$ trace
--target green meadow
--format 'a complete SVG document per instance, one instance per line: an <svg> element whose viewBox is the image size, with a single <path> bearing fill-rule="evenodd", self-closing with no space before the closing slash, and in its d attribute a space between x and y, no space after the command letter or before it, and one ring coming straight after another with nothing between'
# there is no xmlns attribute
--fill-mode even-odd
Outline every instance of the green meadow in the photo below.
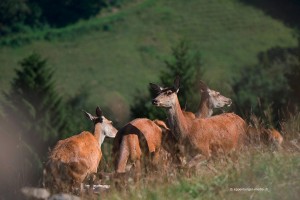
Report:
<svg viewBox="0 0 300 200"><path fill-rule="evenodd" d="M145 0L128 3L120 9L104 12L89 20L79 22L61 29L47 28L41 30L5 37L0 40L0 90L8 91L11 81L14 77L14 69L18 68L18 62L32 52L36 52L48 59L47 64L54 69L57 88L66 98L77 94L80 89L88 90L90 94L88 101L93 105L98 105L104 107L110 107L114 104L121 104L127 119L129 115L129 107L134 101L134 95L140 90L140 94L147 93L148 83L158 81L158 76L165 67L164 60L169 59L171 55L171 48L181 40L187 40L194 51L200 51L204 69L203 79L208 82L211 86L222 90L224 94L230 93L230 84L233 77L239 76L239 70L244 67L256 63L258 53L275 46L286 47L292 47L296 45L296 40L293 36L293 30L287 27L281 22L273 19L256 8L243 4L236 0L225 1L213 0L197 0L183 1L175 0L171 1L165 0L156 1L152 0Z"/></svg>

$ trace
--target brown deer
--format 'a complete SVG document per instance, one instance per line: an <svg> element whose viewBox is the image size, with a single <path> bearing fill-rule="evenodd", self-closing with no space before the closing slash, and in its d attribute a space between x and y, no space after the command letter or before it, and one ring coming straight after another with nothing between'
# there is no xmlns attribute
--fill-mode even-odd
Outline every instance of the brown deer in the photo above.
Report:
<svg viewBox="0 0 300 200"><path fill-rule="evenodd" d="M226 106L230 106L232 104L232 100L220 94L220 92L210 89L203 81L199 81L199 85L201 97L201 100L198 107L198 111L195 114L191 112L186 111L182 111L185 117L189 119L202 118L206 118L212 116L213 112L213 109L217 108L221 108ZM162 88L154 86L156 85L151 83L150 82L150 87L159 93Z"/></svg>
<svg viewBox="0 0 300 200"><path fill-rule="evenodd" d="M146 118L138 118L126 124L123 128L121 128L118 132L114 140L113 149L113 155L115 162L115 168L117 173L125 173L126 169L127 162L129 161L134 164L135 175L138 177L141 173L141 160L143 153L146 157L150 156L151 164L155 166L159 160L159 151L162 144L168 151L172 150L168 149L174 146L169 144L172 140L172 136L169 132L169 129L163 121L159 120L150 120Z"/></svg>
<svg viewBox="0 0 300 200"><path fill-rule="evenodd" d="M204 118L211 117L213 113L213 109L216 108L221 108L227 106L229 107L232 103L232 100L220 94L220 92L211 89L202 81L199 82L199 83L201 95L201 99L200 103L198 107L198 110L195 115L198 118Z"/></svg>
<svg viewBox="0 0 300 200"><path fill-rule="evenodd" d="M194 148L199 151L208 159L211 157L211 154L221 150L225 153L229 153L237 148L239 141L245 134L246 128L246 124L244 120L238 116L232 113L227 113L207 118L198 118L190 120L185 117L180 106L177 95L180 83L179 77L176 77L173 87L163 88L155 84L151 84L151 87L158 92L158 96L151 101L155 106L162 107L166 109L171 130L179 142L180 141L187 139Z"/></svg>
<svg viewBox="0 0 300 200"><path fill-rule="evenodd" d="M169 131L169 129L164 122L160 120L156 120L152 121L148 119L144 118L139 118L132 121L120 129L114 141L114 145L113 152L115 159L116 165L115 163L117 173L124 173L126 164L128 159L135 164L136 173L140 173L141 169L140 165L141 161L142 153L143 152L140 147L142 144L140 143L147 143L146 151L151 154L151 161L154 166L158 163L159 157L159 150L161 146L168 152L175 156L175 163L181 163L183 158L178 153L183 150L183 146L178 146L174 137ZM223 96L218 92L210 89L200 80L200 89L202 97L201 100L198 113L203 112L203 114L199 114L199 118L211 117L214 108L219 108L231 105L231 99ZM182 111L186 118L193 119L195 118L195 114L191 112L186 112Z"/></svg>
<svg viewBox="0 0 300 200"><path fill-rule="evenodd" d="M84 131L77 135L75 135L66 139L58 141L58 142L50 153L46 168L47 174L51 175L50 176L50 183L54 190L63 191L71 191L79 187L84 180L87 176L97 172L98 165L102 157L101 146L103 142L105 137L110 137L114 138L117 132L117 130L113 127L112 122L104 117L100 108L98 106L96 109L96 117L86 112L85 113L90 120L94 122L94 134L87 131Z"/></svg>
<svg viewBox="0 0 300 200"><path fill-rule="evenodd" d="M250 118L250 122L251 121L247 131L247 138L249 143L254 144L258 144L263 143L266 145L273 145L278 149L280 149L282 145L283 141L283 137L276 129L272 128L265 128L261 120L262 119L260 119L254 115L253 114Z"/></svg>

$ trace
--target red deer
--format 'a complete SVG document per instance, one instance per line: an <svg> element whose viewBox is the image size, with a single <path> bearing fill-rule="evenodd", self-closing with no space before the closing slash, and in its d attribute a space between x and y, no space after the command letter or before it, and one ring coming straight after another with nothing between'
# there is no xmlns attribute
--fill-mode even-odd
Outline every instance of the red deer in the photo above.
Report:
<svg viewBox="0 0 300 200"><path fill-rule="evenodd" d="M151 87L158 92L158 96L151 101L155 106L162 107L166 109L171 130L179 142L180 141L187 139L194 148L199 151L208 159L211 157L211 154L221 150L225 153L229 153L237 148L240 139L245 135L246 127L245 121L241 118L233 113L227 113L207 118L198 118L191 120L185 118L180 106L177 95L179 88L179 77L176 77L173 87L163 88L155 84L151 84Z"/></svg>
<svg viewBox="0 0 300 200"><path fill-rule="evenodd" d="M134 164L135 173L138 177L141 172L141 159L143 153L148 152L151 158L151 164L156 165L159 158L159 150L161 147L161 145L165 145L164 149L172 148L172 145L167 146L171 141L172 143L172 138L168 139L171 135L168 130L169 130L164 122L160 120L155 120L153 121L146 118L138 118L126 124L123 128L121 128L118 132L114 140L113 151L113 156L115 160L115 168L117 173L125 173L126 165L128 161Z"/></svg>
<svg viewBox="0 0 300 200"><path fill-rule="evenodd" d="M140 165L142 153L141 146L142 139L145 139L144 143L147 142L147 150L152 156L151 160L153 165L155 166L159 159L159 151L161 144L165 150L173 155L179 151L183 151L183 146L176 146L177 144L173 135L169 133L169 129L164 122L160 120L156 120L152 121L148 119L143 118L139 118L134 120L126 125L121 129L119 131L115 139L113 153L117 163L115 164L117 173L124 173L126 164L128 159L135 164L136 173L140 173L141 169ZM213 108L219 108L231 105L231 99L223 96L218 92L210 89L200 80L200 89L202 96L198 112L204 112L198 117L202 118L209 117L213 114ZM183 112L186 118L193 119L195 118L195 114L191 112ZM176 162L181 162L182 158L177 153Z"/></svg>
<svg viewBox="0 0 300 200"><path fill-rule="evenodd" d="M229 106L232 104L232 100L220 94L220 92L210 89L204 82L200 81L201 100L199 106L198 105L198 110L195 115L196 115L197 118L204 118L211 117L213 113L213 109L216 108L221 108L225 106Z"/></svg>
<svg viewBox="0 0 300 200"><path fill-rule="evenodd" d="M87 176L97 172L98 165L102 157L101 146L103 142L105 137L110 137L114 138L117 132L117 130L113 127L112 122L104 117L99 107L96 107L96 115L98 116L93 116L85 111L86 116L92 121L94 122L94 134L87 131L84 131L77 135L59 141L50 153L49 158L47 164L47 171L52 179L50 183L53 188L60 191L71 191L76 188L78 188Z"/></svg>
<svg viewBox="0 0 300 200"><path fill-rule="evenodd" d="M202 118L206 118L212 116L214 107L215 108L221 108L225 106L230 106L232 102L232 100L220 94L220 92L210 89L204 82L200 81L199 84L200 91L201 95L201 99L200 103L198 107L198 111L195 114L191 112L186 111L182 111L185 117L189 119ZM150 85L155 91L159 92L162 88L154 86L151 82Z"/></svg>
<svg viewBox="0 0 300 200"><path fill-rule="evenodd" d="M262 142L263 143L267 145L275 145L276 149L280 149L283 142L283 138L282 136L276 129L272 128L264 128L262 121L258 118L255 116L253 115L250 117L251 121L247 131L248 141L249 142L253 144L258 144Z"/></svg>

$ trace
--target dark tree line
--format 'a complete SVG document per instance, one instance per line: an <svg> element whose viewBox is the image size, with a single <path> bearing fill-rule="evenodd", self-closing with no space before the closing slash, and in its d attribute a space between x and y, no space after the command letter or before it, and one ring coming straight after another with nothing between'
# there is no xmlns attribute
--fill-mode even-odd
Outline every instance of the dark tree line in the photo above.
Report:
<svg viewBox="0 0 300 200"><path fill-rule="evenodd" d="M99 13L102 8L113 6L117 6L121 4L123 0L0 0L0 36L14 32L18 32L26 30L26 26L36 28L41 27L47 25L54 27L61 27L77 21L80 19L86 19Z"/></svg>
<svg viewBox="0 0 300 200"><path fill-rule="evenodd" d="M286 118L291 114L294 114L299 111L300 101L300 38L299 41L298 47L294 48L287 48L275 47L258 54L258 64L245 67L241 72L240 77L235 80L233 86L233 90L235 94L234 99L236 107L236 112L245 117L249 117L251 113L263 119L269 125L280 126L279 122Z"/></svg>

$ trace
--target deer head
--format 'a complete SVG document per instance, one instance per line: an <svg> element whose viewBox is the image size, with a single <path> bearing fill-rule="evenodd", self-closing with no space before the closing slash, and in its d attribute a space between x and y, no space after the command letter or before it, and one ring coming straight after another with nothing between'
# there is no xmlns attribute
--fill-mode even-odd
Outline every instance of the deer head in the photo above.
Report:
<svg viewBox="0 0 300 200"><path fill-rule="evenodd" d="M101 145L104 140L105 137L109 137L113 138L116 136L117 130L112 124L112 121L109 120L103 116L102 111L98 106L96 109L96 116L94 116L89 113L85 111L84 112L87 118L91 120L94 124L96 129L96 126L100 126L101 127L100 138L101 141L99 141Z"/></svg>
<svg viewBox="0 0 300 200"><path fill-rule="evenodd" d="M225 106L230 106L232 104L232 100L231 99L224 96L220 94L220 92L213 90L209 88L208 87L204 82L200 81L200 86L201 96L203 97L208 96L209 104L211 108L221 108Z"/></svg>
<svg viewBox="0 0 300 200"><path fill-rule="evenodd" d="M180 84L180 78L177 76L174 81L174 85L172 87L168 87L164 88L158 85L151 83L150 82L150 87L155 91L157 92L157 97L152 100L152 104L156 106L161 107L170 108L175 105L177 97L177 94L179 90Z"/></svg>

